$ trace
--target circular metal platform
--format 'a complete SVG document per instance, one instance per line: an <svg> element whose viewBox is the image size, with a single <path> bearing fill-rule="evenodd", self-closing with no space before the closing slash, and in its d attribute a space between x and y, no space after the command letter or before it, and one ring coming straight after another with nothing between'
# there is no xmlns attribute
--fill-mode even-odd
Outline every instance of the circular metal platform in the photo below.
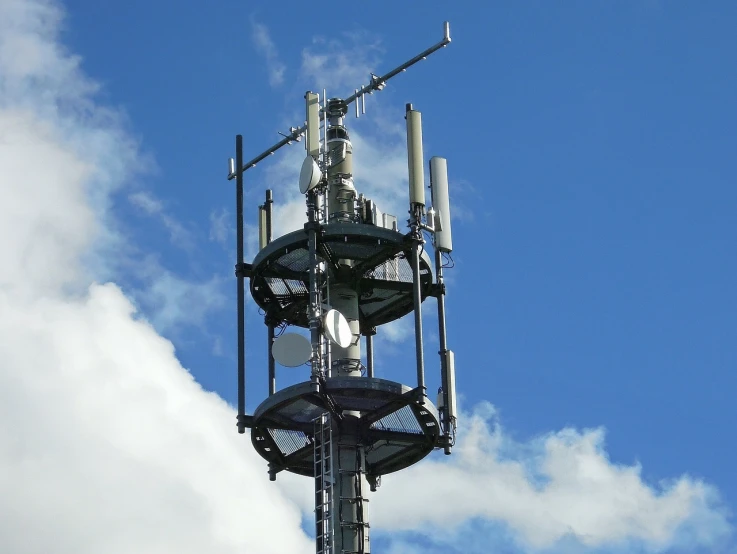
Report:
<svg viewBox="0 0 737 554"><path fill-rule="evenodd" d="M346 283L359 293L359 321L362 329L375 327L400 318L413 310L412 284L413 280L410 262L411 242L401 233L373 225L346 223L332 223L323 226L318 236L318 260L326 263L331 277L331 284L338 282ZM303 229L277 238L259 252L253 262L250 284L252 296L259 306L273 318L301 327L308 327L309 265L308 235ZM431 291L432 285L431 261L423 251L420 260L420 281L423 301Z"/></svg>
<svg viewBox="0 0 737 554"><path fill-rule="evenodd" d="M304 382L281 390L263 401L254 414L251 436L253 444L259 454L268 461L272 470L276 472L284 470L311 477L314 471L314 420L327 411L339 415L345 410L360 413L358 418L344 418L345 424L352 426L351 432L357 434L366 451L366 474L374 477L404 469L422 459L437 446L440 435L439 418L436 407L416 389L384 379L357 377L328 378L324 383L320 395L312 392L312 382ZM343 424L333 416L333 421L339 425Z"/></svg>

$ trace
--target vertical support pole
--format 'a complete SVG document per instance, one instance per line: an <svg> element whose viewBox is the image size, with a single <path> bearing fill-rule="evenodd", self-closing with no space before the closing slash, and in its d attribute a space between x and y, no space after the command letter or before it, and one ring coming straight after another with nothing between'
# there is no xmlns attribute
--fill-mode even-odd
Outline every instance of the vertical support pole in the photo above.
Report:
<svg viewBox="0 0 737 554"><path fill-rule="evenodd" d="M265 204L264 204L266 212L266 232L267 244L273 240L272 214L273 206L273 197L271 189L267 189L266 192Z"/></svg>
<svg viewBox="0 0 737 554"><path fill-rule="evenodd" d="M423 332L422 327L422 307L420 265L420 247L422 243L422 238L413 238L412 253L413 289L414 317L417 372L417 384L418 388L422 389L424 394L425 387L424 364ZM413 223L413 235L420 235L419 224L419 218L415 216Z"/></svg>
<svg viewBox="0 0 737 554"><path fill-rule="evenodd" d="M409 181L410 215L411 238L412 242L411 263L413 274L413 294L418 388L422 390L424 399L425 388L423 348L420 267L420 249L424 243L421 224L425 205L423 158L421 116L420 112L413 110L412 104L407 103L406 108L408 161Z"/></svg>
<svg viewBox="0 0 737 554"><path fill-rule="evenodd" d="M366 334L366 345L367 367L367 377L372 378L374 377L374 355L373 338L376 333L376 328L371 328Z"/></svg>
<svg viewBox="0 0 737 554"><path fill-rule="evenodd" d="M275 326L271 318L267 318L268 324L267 322L268 358L268 384L269 396L273 395L276 391L275 361L273 355L273 346L275 334Z"/></svg>
<svg viewBox="0 0 737 554"><path fill-rule="evenodd" d="M240 434L245 433L245 309L244 282L244 248L243 225L243 152L242 135L236 135L236 211L237 259L236 271L237 281L237 302L238 366L238 404L237 427Z"/></svg>
<svg viewBox="0 0 737 554"><path fill-rule="evenodd" d="M435 253L436 277L439 289L437 298L438 312L439 338L439 352L441 364L441 379L443 406L441 414L441 424L445 439L444 452L447 456L451 454L451 430L450 395L450 384L447 354L447 341L445 307L445 289L443 275L442 259L440 250L436 248Z"/></svg>
<svg viewBox="0 0 737 554"><path fill-rule="evenodd" d="M313 392L320 392L320 380L323 376L323 370L320 325L321 308L318 287L317 233L320 226L317 220L316 200L317 192L313 189L307 193L307 201L308 223L304 225L308 235L309 263L309 324L312 348L311 367L311 379Z"/></svg>
<svg viewBox="0 0 737 554"><path fill-rule="evenodd" d="M272 318L267 317L268 343L268 383L269 395L273 395L276 391L276 387L275 362L272 351L275 332L275 323ZM265 205L264 203L266 225L265 223L266 244L272 242L272 218L273 198L271 188L266 191Z"/></svg>

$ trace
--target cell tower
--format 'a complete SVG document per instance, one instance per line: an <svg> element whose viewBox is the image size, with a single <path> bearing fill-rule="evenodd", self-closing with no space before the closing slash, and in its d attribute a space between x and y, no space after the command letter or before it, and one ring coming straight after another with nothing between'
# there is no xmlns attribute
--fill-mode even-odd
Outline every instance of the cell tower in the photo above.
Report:
<svg viewBox="0 0 737 554"><path fill-rule="evenodd" d="M355 190L352 160L353 149L345 123L349 105L355 102L356 118L366 110L366 95L383 89L388 80L450 43L449 24L445 22L443 40L383 76L371 75L370 82L343 100L306 92L306 124L290 130L283 140L244 164L241 134L236 137L236 159L230 158L228 180L235 179L237 203L238 433L250 428L253 446L267 462L271 481L283 470L315 479L316 554L366 554L370 553L368 500L364 494L366 484L375 492L382 476L415 464L437 447L449 454L454 443L456 420L454 357L446 343L443 269L452 249L451 226L446 159L434 156L429 161L432 207L426 210L424 183L421 114L408 103L406 112L409 182L409 231L399 231L396 217L379 211L374 202ZM299 142L304 135L307 154L299 175L299 190L305 195L308 220L304 228L272 240L272 191L266 190L266 202L259 207L259 251L252 263L244 263L243 214L243 173L288 143ZM381 326L414 312L417 383L415 387L374 377L374 337ZM245 414L245 278L249 278L252 299L264 312L268 330L268 395L252 415ZM421 304L429 295L437 298L441 383L436 406L428 399L425 382ZM286 367L310 366L309 380L277 391L276 363ZM424 231L433 235L435 276L425 247ZM309 329L309 340L302 335L283 331L290 325ZM361 343L366 347L366 365L362 364Z"/></svg>

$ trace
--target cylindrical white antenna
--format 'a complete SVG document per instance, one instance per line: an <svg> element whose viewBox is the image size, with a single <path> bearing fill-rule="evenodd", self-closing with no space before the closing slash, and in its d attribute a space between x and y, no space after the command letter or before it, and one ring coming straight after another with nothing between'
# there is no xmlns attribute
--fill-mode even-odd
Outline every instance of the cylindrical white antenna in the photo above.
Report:
<svg viewBox="0 0 737 554"><path fill-rule="evenodd" d="M407 103L406 108L407 134L408 164L409 172L409 189L410 203L413 204L425 205L424 179L422 136L421 113L412 109L412 105Z"/></svg>
<svg viewBox="0 0 737 554"><path fill-rule="evenodd" d="M457 406L455 380L455 363L454 352L451 350L446 350L446 361L445 365L447 372L448 394L448 405L444 407L448 415L450 425L454 428L457 417Z"/></svg>
<svg viewBox="0 0 737 554"><path fill-rule="evenodd" d="M447 159L440 157L432 157L429 163L431 188L432 204L439 218L439 225L435 224L434 241L435 247L442 252L452 252L451 218L448 186L447 165Z"/></svg>
<svg viewBox="0 0 737 554"><path fill-rule="evenodd" d="M263 249L268 244L267 223L267 214L265 205L259 205L259 250Z"/></svg>
<svg viewBox="0 0 737 554"><path fill-rule="evenodd" d="M320 108L319 99L319 95L308 91L305 95L306 105L306 117L307 121L306 126L306 148L309 155L316 159L319 157L320 149L320 123L319 112Z"/></svg>
<svg viewBox="0 0 737 554"><path fill-rule="evenodd" d="M235 161L233 158L229 158L229 171L228 175L229 177L235 174Z"/></svg>

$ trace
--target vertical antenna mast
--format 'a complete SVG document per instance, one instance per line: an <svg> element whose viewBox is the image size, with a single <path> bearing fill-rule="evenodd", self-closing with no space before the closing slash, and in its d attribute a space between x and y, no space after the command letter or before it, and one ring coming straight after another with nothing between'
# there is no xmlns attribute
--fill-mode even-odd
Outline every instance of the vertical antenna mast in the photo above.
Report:
<svg viewBox="0 0 737 554"><path fill-rule="evenodd" d="M236 209L237 261L236 267L237 285L238 334L238 413L237 417L238 433L245 433L246 424L245 419L245 310L244 281L245 277L243 235L243 171L238 171L236 178ZM242 135L236 135L236 163L238 168L242 167L243 161L243 154Z"/></svg>
<svg viewBox="0 0 737 554"><path fill-rule="evenodd" d="M278 143L244 164L241 135L236 136L236 160L230 159L228 179L236 179L238 311L238 432L250 427L253 446L268 463L269 478L274 481L279 472L287 471L314 478L315 494L316 554L370 554L368 503L364 482L375 492L383 474L407 468L438 448L450 454L456 426L454 357L446 343L443 259L452 251L446 160L434 157L430 162L433 207L426 211L421 115L408 104L406 113L410 209L409 233L399 231L396 216L380 212L375 202L358 193L354 184L353 147L345 121L349 105L354 101L356 117L366 113L366 95L385 88L387 81L451 42L447 21L442 40L384 75L371 74L369 84L356 88L348 99L332 98L308 91L305 95L305 125L289 130ZM243 260L243 173L284 146L300 140L304 134L306 155L299 174L299 190L306 196L307 220L304 228L272 240L272 193L268 189L264 204L259 207L259 252L249 265ZM410 313L414 311L417 387L375 377L377 329ZM245 280L248 276L254 302L264 311L268 346L268 394L251 417L245 413ZM438 297L441 391L437 409L426 395L422 313L422 302L429 296ZM303 382L276 391L276 364L296 368L308 366ZM433 282L432 262L425 249L424 232L433 234L437 282ZM362 336L366 346L366 366L361 361ZM303 334L283 331L289 327L304 329Z"/></svg>

